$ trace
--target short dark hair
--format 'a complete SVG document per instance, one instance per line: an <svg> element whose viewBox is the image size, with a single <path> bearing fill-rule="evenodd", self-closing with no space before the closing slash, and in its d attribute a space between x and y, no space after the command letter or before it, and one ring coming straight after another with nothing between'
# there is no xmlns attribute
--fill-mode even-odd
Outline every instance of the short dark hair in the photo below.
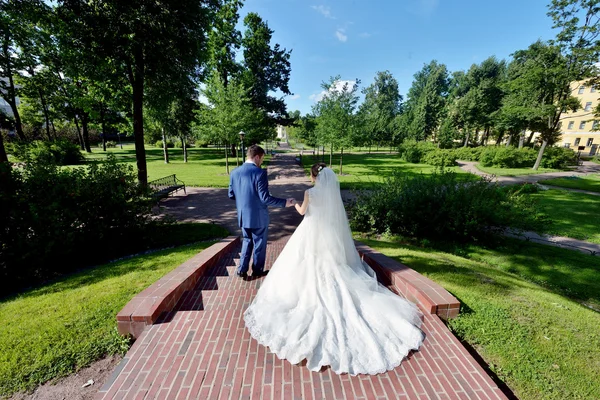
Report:
<svg viewBox="0 0 600 400"><path fill-rule="evenodd" d="M319 168L322 168L320 169L327 167L326 163L320 162L319 163L313 164L311 168L311 175L316 178L318 175L320 171Z"/></svg>
<svg viewBox="0 0 600 400"><path fill-rule="evenodd" d="M252 145L247 149L247 153L246 155L248 159L252 159L257 156L262 156L266 153L265 152L263 148L257 145Z"/></svg>

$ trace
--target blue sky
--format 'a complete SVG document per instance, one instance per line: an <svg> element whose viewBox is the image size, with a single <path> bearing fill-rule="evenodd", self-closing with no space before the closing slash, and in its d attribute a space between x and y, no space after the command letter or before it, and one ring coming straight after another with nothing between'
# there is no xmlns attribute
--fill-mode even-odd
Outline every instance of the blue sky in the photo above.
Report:
<svg viewBox="0 0 600 400"><path fill-rule="evenodd" d="M345 80L360 78L362 88L371 84L377 71L389 70L399 82L401 95L405 96L412 82L413 75L432 59L445 63L450 71L464 70L492 55L507 61L515 50L523 49L538 39L547 40L554 36L551 19L546 15L548 0L506 0L500 1L472 0L247 0L241 12L241 19L249 12L258 12L275 32L273 42L292 50L290 89L295 95L285 97L289 110L299 109L303 114L309 112L321 90L321 83L338 74Z"/></svg>

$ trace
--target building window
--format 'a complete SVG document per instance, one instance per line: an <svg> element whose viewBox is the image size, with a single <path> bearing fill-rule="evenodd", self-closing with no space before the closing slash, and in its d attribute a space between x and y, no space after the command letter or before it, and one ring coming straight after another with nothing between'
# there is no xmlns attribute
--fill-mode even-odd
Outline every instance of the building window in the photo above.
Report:
<svg viewBox="0 0 600 400"><path fill-rule="evenodd" d="M576 138L574 144L575 148L577 146L579 146L581 138Z"/></svg>
<svg viewBox="0 0 600 400"><path fill-rule="evenodd" d="M596 120L594 122L593 120L592 130L598 130L598 126L599 122L600 121Z"/></svg>
<svg viewBox="0 0 600 400"><path fill-rule="evenodd" d="M585 111L589 111L591 110L592 102L586 102L586 104L584 110Z"/></svg>
<svg viewBox="0 0 600 400"><path fill-rule="evenodd" d="M586 144L587 147L591 147L593 143L593 138L589 138L587 142L587 146Z"/></svg>
<svg viewBox="0 0 600 400"><path fill-rule="evenodd" d="M585 86L580 86L578 92L578 94L583 94L585 89Z"/></svg>
<svg viewBox="0 0 600 400"><path fill-rule="evenodd" d="M574 125L574 121L570 121L568 125L568 129L570 130L573 129Z"/></svg>
<svg viewBox="0 0 600 400"><path fill-rule="evenodd" d="M579 126L579 130L583 130L585 129L586 121L582 121Z"/></svg>

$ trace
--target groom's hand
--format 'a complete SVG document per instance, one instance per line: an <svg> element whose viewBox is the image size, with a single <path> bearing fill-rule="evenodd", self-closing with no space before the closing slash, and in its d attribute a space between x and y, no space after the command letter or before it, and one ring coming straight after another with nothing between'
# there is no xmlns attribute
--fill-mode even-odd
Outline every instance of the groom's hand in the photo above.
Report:
<svg viewBox="0 0 600 400"><path fill-rule="evenodd" d="M286 207L290 207L294 205L295 205L296 202L295 199L291 198L287 198L289 199L286 199Z"/></svg>

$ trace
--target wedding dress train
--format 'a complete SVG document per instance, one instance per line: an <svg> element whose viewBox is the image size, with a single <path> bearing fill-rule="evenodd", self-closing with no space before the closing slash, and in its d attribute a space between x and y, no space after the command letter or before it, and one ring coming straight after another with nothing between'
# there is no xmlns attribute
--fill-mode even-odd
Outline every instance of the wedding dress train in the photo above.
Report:
<svg viewBox="0 0 600 400"><path fill-rule="evenodd" d="M421 314L415 305L391 292L377 281L374 271L360 259L353 242L335 174L330 168L324 168L316 178L315 186L309 190L309 205L304 219L291 237L265 279L250 307L245 311L244 318L249 332L261 344L268 347L280 358L296 364L306 359L309 370L318 371L323 366L330 366L336 374L347 373L352 375L381 373L397 367L409 352L419 348L422 342Z"/></svg>

